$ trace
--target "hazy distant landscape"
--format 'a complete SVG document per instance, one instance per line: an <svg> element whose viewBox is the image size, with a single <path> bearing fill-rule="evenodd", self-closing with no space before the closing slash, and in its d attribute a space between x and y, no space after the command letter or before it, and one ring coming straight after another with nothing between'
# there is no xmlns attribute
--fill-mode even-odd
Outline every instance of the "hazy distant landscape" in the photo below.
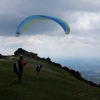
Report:
<svg viewBox="0 0 100 100"><path fill-rule="evenodd" d="M58 62L63 66L65 66L71 69L72 69L76 70L80 72L82 77L93 82L98 83L96 84L100 83L100 58L64 58L66 59L60 58L56 58L51 60L54 60L52 61Z"/></svg>

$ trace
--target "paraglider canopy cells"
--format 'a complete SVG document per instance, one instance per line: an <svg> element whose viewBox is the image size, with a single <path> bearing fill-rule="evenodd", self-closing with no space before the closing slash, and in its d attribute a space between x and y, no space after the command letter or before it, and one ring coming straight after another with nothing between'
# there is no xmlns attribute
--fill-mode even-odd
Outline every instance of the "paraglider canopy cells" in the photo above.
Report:
<svg viewBox="0 0 100 100"><path fill-rule="evenodd" d="M16 33L17 38L19 36L20 36L23 31L32 24L33 24L38 21L43 20L52 20L56 22L62 27L66 34L69 34L70 32L70 28L68 24L68 23L63 20L59 18L49 16L41 15L33 15L31 16L30 16L25 19L21 22L17 28Z"/></svg>

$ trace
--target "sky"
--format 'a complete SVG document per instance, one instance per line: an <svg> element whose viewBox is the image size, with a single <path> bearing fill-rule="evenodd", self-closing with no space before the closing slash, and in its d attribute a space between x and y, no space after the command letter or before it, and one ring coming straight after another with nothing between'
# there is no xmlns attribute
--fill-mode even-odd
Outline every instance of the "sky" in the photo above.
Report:
<svg viewBox="0 0 100 100"><path fill-rule="evenodd" d="M0 0L0 54L5 55L13 55L15 51L19 48L22 48L30 52L37 53L39 57L46 57L44 58L51 57L49 58L62 57L64 58L69 57L100 57L100 0ZM15 37L16 30L19 25L23 20L32 15L46 15L55 17L60 18L64 20L69 24L70 28L70 34L66 35L64 31L61 26L56 23L52 21L43 21L37 22L30 26L22 33L20 37Z"/></svg>

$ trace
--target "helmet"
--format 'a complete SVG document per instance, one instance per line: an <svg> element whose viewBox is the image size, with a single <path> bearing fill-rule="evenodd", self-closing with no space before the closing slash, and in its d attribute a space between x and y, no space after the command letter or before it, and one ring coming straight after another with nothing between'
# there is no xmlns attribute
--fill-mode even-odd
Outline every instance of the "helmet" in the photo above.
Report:
<svg viewBox="0 0 100 100"><path fill-rule="evenodd" d="M23 55L20 55L20 59L23 59Z"/></svg>

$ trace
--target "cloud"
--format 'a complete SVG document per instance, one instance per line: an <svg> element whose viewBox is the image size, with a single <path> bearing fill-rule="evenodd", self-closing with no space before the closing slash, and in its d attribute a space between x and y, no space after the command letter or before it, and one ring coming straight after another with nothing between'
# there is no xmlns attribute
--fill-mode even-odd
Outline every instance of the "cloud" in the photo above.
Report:
<svg viewBox="0 0 100 100"><path fill-rule="evenodd" d="M12 54L16 49L20 47L33 52L37 53L41 56L46 56L44 57L51 56L65 56L100 56L100 45L99 47L100 41L100 34L99 36L100 30L100 1L98 0L95 1L91 0L75 0L77 1L71 0L62 0L64 1L58 0L59 1L52 0L46 1L48 0L41 0L43 1L37 0L22 0L18 1L10 0L0 0L0 48L0 53L5 54ZM62 28L56 23L52 21L42 21L38 22L26 29L20 37L15 37L16 30L21 21L28 17L28 16L35 15L40 14L52 16L60 18L66 21L70 26L71 31L69 35L65 35L65 34Z"/></svg>

